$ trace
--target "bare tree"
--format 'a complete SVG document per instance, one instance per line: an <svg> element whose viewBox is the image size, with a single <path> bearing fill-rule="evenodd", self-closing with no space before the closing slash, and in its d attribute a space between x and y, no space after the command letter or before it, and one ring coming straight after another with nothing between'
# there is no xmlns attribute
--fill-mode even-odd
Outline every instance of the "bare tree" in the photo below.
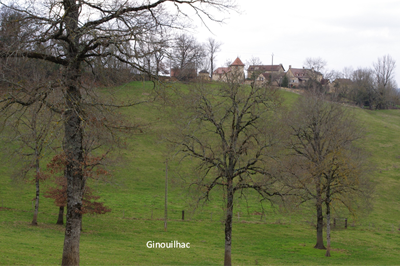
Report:
<svg viewBox="0 0 400 266"><path fill-rule="evenodd" d="M378 84L378 86L386 87L389 86L393 86L395 82L394 79L394 71L396 66L396 62L390 55L386 55L377 59L379 60L377 62L373 64L374 72L376 77L376 81Z"/></svg>
<svg viewBox="0 0 400 266"><path fill-rule="evenodd" d="M204 84L197 84L190 87L188 93L177 92L178 99L173 110L174 114L175 130L171 133L170 141L177 146L183 157L187 159L198 163L190 187L198 189L200 199L210 200L212 191L223 191L226 198L225 231L225 250L224 265L231 265L232 225L234 197L235 193L244 193L248 189L254 189L263 198L268 199L282 192L276 182L274 158L279 152L279 144L280 128L277 124L277 112L281 101L278 91L273 89L259 86L248 87L240 84L237 79L227 74L227 82L215 87Z"/></svg>
<svg viewBox="0 0 400 266"><path fill-rule="evenodd" d="M386 55L377 59L379 60L373 64L373 66L375 77L375 83L377 94L377 98L376 109L387 109L393 105L393 99L396 93L397 87L396 83L394 79L394 72L396 65L395 61L390 55Z"/></svg>
<svg viewBox="0 0 400 266"><path fill-rule="evenodd" d="M162 68L162 60L167 57L170 40L167 38L168 34L163 34L160 36L150 36L150 41L140 44L139 48L141 52L144 56L142 64L146 69L146 74L157 79Z"/></svg>
<svg viewBox="0 0 400 266"><path fill-rule="evenodd" d="M11 113L8 114L3 121L4 126L8 128L8 132L4 132L9 142L13 147L13 152L10 153L18 156L19 160L22 164L19 168L15 167L17 177L21 179L27 179L34 171L35 193L35 204L34 213L31 225L38 225L37 221L39 209L40 187L40 182L46 179L47 175L42 170L42 158L51 154L51 146L56 139L60 130L54 114L41 104L37 103L32 105L32 108L17 116L15 116Z"/></svg>
<svg viewBox="0 0 400 266"><path fill-rule="evenodd" d="M344 67L342 71L341 70L342 76L339 78L350 79L351 79L354 71L353 67L349 66L351 67Z"/></svg>
<svg viewBox="0 0 400 266"><path fill-rule="evenodd" d="M170 57L172 68L172 72L171 76L174 76L181 80L189 80L195 78L197 75L197 70L203 66L206 55L205 51L200 43L192 36L185 34L181 34L173 41L171 54Z"/></svg>
<svg viewBox="0 0 400 266"><path fill-rule="evenodd" d="M221 51L221 48L222 44L214 39L213 38L209 38L207 41L206 46L206 53L208 57L209 63L209 67L211 75L211 81L212 79L214 70L216 66L215 62L216 56L217 53Z"/></svg>
<svg viewBox="0 0 400 266"><path fill-rule="evenodd" d="M149 39L149 35L157 35L165 29L170 27L183 28L181 5L188 5L201 18L206 17L218 21L211 14L208 8L214 8L220 11L229 9L233 7L231 1L213 0L191 0L119 1L107 1L95 2L68 0L55 1L51 0L42 5L37 2L23 2L19 5L7 6L4 2L0 2L1 6L20 13L24 15L23 22L30 27L26 37L16 46L7 47L2 46L0 52L0 58L23 57L44 60L60 66L59 70L62 74L60 85L55 89L52 85L52 90L27 92L18 90L14 87L10 86L0 101L0 110L4 111L16 105L27 108L36 102L40 102L55 112L61 113L64 118L64 134L63 149L67 159L65 174L68 182L67 195L67 218L62 263L64 265L79 265L79 249L82 200L85 182L82 166L84 161L84 151L83 147L84 135L84 126L89 108L111 108L119 105L112 103L100 103L94 100L92 88L86 88L82 75L84 68L91 65L94 58L114 58L137 69L146 71L139 62L143 55L136 48L138 44ZM57 94L61 96L58 100L63 101L61 109L48 100L49 96ZM168 12L168 3L175 7L175 13ZM131 102L124 106L129 106L135 104Z"/></svg>
<svg viewBox="0 0 400 266"><path fill-rule="evenodd" d="M355 103L361 106L369 106L370 110L374 108L376 99L376 92L375 90L373 74L371 69L366 68L364 69L358 69L354 71L352 77L353 85L351 89L351 96Z"/></svg>
<svg viewBox="0 0 400 266"><path fill-rule="evenodd" d="M330 222L331 206L334 201L337 205L342 204L350 210L352 210L353 201L357 193L363 194L367 189L369 194L368 178L363 171L365 167L363 157L359 155L361 150L355 147L355 141L362 137L362 130L353 114L338 104L325 102L322 95L314 95L301 97L288 117L288 122L290 135L288 145L290 152L286 166L287 176L286 184L297 192L301 203L311 200L315 203L317 223L317 242L314 248L325 249L323 242L323 206L325 202L328 227L327 231L328 249L327 256L330 255Z"/></svg>
<svg viewBox="0 0 400 266"><path fill-rule="evenodd" d="M25 181L33 175L35 184L35 205L32 225L38 225L38 219L40 192L40 182L48 177L42 172L42 158L52 152L50 146L57 137L60 129L56 121L61 118L47 108L42 102L36 102L32 101L30 109L21 110L16 106L3 111L0 117L0 123L3 135L9 145L5 145L4 149L12 149L9 153L9 160L17 160L20 162L19 167L14 168L14 176L20 181ZM21 91L27 95L31 95L53 89L52 79L57 79L57 75L49 73L53 70L50 64L32 59L24 58L0 58L0 95L8 90L6 88L12 87L17 91ZM25 40L29 34L29 26L24 21L25 15L12 9L8 9L3 6L0 10L0 50L11 49L18 49L21 44L21 40ZM53 99L48 98L48 101L54 103ZM13 97L14 93L9 95Z"/></svg>
<svg viewBox="0 0 400 266"><path fill-rule="evenodd" d="M344 145L336 148L326 159L320 172L323 178L324 190L324 200L326 208L327 230L326 228L327 238L327 249L326 256L330 257L331 215L333 208L345 207L350 213L354 214L365 206L356 203L360 201L367 202L370 209L371 205L370 201L373 191L373 187L367 172L365 151L356 147L352 142L360 136L348 132L337 138L336 143ZM349 140L340 139L340 138L351 136ZM354 122L353 119L348 122Z"/></svg>
<svg viewBox="0 0 400 266"><path fill-rule="evenodd" d="M326 68L327 64L327 62L320 57L314 58L308 57L303 63L304 67L308 69L313 69L318 72L322 72Z"/></svg>
<svg viewBox="0 0 400 266"><path fill-rule="evenodd" d="M323 80L325 75L328 75L328 80L330 77L331 73L329 73L329 70L325 67L327 66L327 62L321 58L319 57L315 58L311 58L309 57L304 61L303 65L304 64L303 68L307 69L306 71L308 78L308 79L305 86L307 89L312 90L318 89L322 91L326 90L325 89L323 85L322 80Z"/></svg>
<svg viewBox="0 0 400 266"><path fill-rule="evenodd" d="M377 62L373 64L373 69L367 68L354 70L352 76L353 86L351 86L350 97L357 104L361 106L368 106L370 110L379 109L387 109L392 107L399 103L399 98L397 90L397 85L394 79L395 62L389 54L380 58L379 57Z"/></svg>
<svg viewBox="0 0 400 266"><path fill-rule="evenodd" d="M324 78L330 80L332 82L336 79L342 78L343 74L340 72L333 70L329 70L324 73Z"/></svg>
<svg viewBox="0 0 400 266"><path fill-rule="evenodd" d="M252 56L246 63L247 67L247 79L249 79L253 82L251 83L255 83L259 75L265 72L266 71L262 68L261 67L263 64L260 58ZM261 83L265 83L268 81L266 80Z"/></svg>
<svg viewBox="0 0 400 266"><path fill-rule="evenodd" d="M245 63L249 66L256 65L263 65L263 64L260 58L258 57L253 56Z"/></svg>

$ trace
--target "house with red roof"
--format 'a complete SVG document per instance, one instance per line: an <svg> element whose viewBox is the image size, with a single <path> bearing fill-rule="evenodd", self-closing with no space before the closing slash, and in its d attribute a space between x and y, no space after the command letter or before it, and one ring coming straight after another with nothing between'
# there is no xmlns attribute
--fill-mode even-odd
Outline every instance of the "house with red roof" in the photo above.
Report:
<svg viewBox="0 0 400 266"><path fill-rule="evenodd" d="M218 81L224 78L224 77L230 70L230 68L228 67L220 67L215 70L214 70L212 79Z"/></svg>
<svg viewBox="0 0 400 266"><path fill-rule="evenodd" d="M234 78L238 80L238 82L244 82L245 76L244 70L245 64L237 57L233 63L228 67L220 67L216 69L213 73L212 80L217 81L221 81L226 82L228 78Z"/></svg>

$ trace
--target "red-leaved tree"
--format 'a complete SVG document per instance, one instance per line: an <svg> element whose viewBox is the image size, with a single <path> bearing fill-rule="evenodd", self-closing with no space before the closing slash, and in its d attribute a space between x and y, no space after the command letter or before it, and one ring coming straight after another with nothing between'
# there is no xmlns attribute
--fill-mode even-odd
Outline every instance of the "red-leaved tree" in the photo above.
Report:
<svg viewBox="0 0 400 266"><path fill-rule="evenodd" d="M53 157L51 161L47 166L54 177L54 182L56 186L48 188L44 196L48 198L54 199L55 205L59 207L59 213L57 223L63 225L63 219L64 207L67 206L67 180L64 175L56 175L64 172L66 160L65 154L61 153ZM111 211L110 207L105 206L103 202L98 202L100 196L95 195L92 189L86 184L84 191L83 189L81 214L104 214ZM92 156L85 156L83 168L85 178L92 178L97 179L101 177L110 175L110 173L100 166L105 157L105 155L96 157ZM81 228L82 230L82 223Z"/></svg>

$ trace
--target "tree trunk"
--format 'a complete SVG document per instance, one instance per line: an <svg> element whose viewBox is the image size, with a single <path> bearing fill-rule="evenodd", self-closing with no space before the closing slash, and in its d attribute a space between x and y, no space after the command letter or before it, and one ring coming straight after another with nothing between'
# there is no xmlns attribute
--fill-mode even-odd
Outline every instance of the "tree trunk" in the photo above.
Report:
<svg viewBox="0 0 400 266"><path fill-rule="evenodd" d="M32 223L30 224L35 225L37 226L38 224L37 225L37 220L39 205L39 181L37 177L36 182L36 194L35 203L35 207Z"/></svg>
<svg viewBox="0 0 400 266"><path fill-rule="evenodd" d="M319 196L319 199L317 199L316 207L317 213L317 242L314 248L319 249L326 249L326 248L323 243L323 214L321 198Z"/></svg>
<svg viewBox="0 0 400 266"><path fill-rule="evenodd" d="M328 202L327 205L327 233L326 231L327 235L327 250L325 256L329 257L331 256L330 253L330 207Z"/></svg>
<svg viewBox="0 0 400 266"><path fill-rule="evenodd" d="M211 82L213 79L214 65L214 61L212 56L211 55L210 66L210 76Z"/></svg>
<svg viewBox="0 0 400 266"><path fill-rule="evenodd" d="M62 261L62 265L79 265L80 260L79 253L80 236L81 230L80 230L82 214L82 198L85 185L85 181L83 175L83 166L84 162L83 155L83 133L82 122L84 119L84 113L82 109L82 96L80 92L80 65L82 58L79 58L78 53L80 45L81 32L78 29L78 21L81 5L79 1L71 0L65 0L63 3L65 10L68 10L64 19L65 26L69 40L66 59L68 63L65 68L63 75L63 80L65 89L64 96L66 107L64 114L64 125L65 127L63 149L66 156L66 164L64 174L67 179L67 206L66 225Z"/></svg>
<svg viewBox="0 0 400 266"><path fill-rule="evenodd" d="M64 206L60 206L59 209L58 219L56 224L61 225L63 225L63 220L64 210Z"/></svg>
<svg viewBox="0 0 400 266"><path fill-rule="evenodd" d="M326 195L326 207L327 225L327 232L326 230L327 238L327 250L325 256L329 257L331 256L330 253L330 190L331 178L328 178L328 183Z"/></svg>
<svg viewBox="0 0 400 266"><path fill-rule="evenodd" d="M231 266L231 242L232 228L233 208L233 183L231 179L228 180L227 191L227 208L226 212L225 229L225 251L224 262L224 266Z"/></svg>
<svg viewBox="0 0 400 266"><path fill-rule="evenodd" d="M81 96L77 82L79 79L79 63L68 67L64 76L67 90L65 97L67 108L64 114L65 118L65 125L64 150L66 157L66 165L64 174L67 179L67 205L66 226L62 261L62 265L79 265L79 244L80 240L82 211L82 198L85 185L85 181L83 175L83 130L81 124L84 117L81 108Z"/></svg>
<svg viewBox="0 0 400 266"><path fill-rule="evenodd" d="M37 220L39 205L39 201L40 189L39 185L40 169L38 157L37 156L36 163L36 193L35 204L35 208L32 223L30 224L38 226L37 221Z"/></svg>
<svg viewBox="0 0 400 266"><path fill-rule="evenodd" d="M81 214L74 210L81 210L78 206L79 203L73 204L69 203L67 207L67 213L66 226L64 244L62 261L62 265L79 265L79 259L80 261L79 252L80 234Z"/></svg>
<svg viewBox="0 0 400 266"><path fill-rule="evenodd" d="M67 163L65 173L68 181L67 192L67 208L66 225L62 264L63 265L79 265L79 254L80 230L82 214L81 215L82 203L82 191L84 187L82 168L83 161L82 146L82 130L80 126L80 119L76 112L70 111L67 119L65 129L65 147L64 149L67 156Z"/></svg>

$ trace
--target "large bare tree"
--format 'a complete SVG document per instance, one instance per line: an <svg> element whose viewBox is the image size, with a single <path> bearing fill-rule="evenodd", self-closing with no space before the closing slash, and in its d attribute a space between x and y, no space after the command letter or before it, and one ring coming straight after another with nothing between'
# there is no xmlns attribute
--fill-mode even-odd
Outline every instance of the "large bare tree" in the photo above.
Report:
<svg viewBox="0 0 400 266"><path fill-rule="evenodd" d="M326 205L328 252L329 256L330 240L330 221L331 207L333 203L337 205L343 204L349 210L353 210L356 195L365 196L370 196L370 184L365 173L365 161L362 151L354 145L363 136L361 127L351 111L338 104L325 102L322 94L312 94L299 98L288 117L289 134L288 141L289 153L287 157L286 168L288 178L285 183L294 190L299 197L301 203L311 201L315 204L317 223L317 242L314 248L325 249L323 242L323 205Z"/></svg>
<svg viewBox="0 0 400 266"><path fill-rule="evenodd" d="M214 8L221 11L234 7L231 1L214 0L183 0L103 1L97 2L81 0L64 0L58 1L51 0L44 2L19 2L11 6L1 0L0 5L23 15L23 20L17 20L27 26L25 30L26 36L14 46L1 46L0 57L5 58L23 57L48 61L60 66L59 71L63 74L58 86L50 86L51 90L21 90L11 85L6 88L6 93L2 94L0 110L7 110L17 105L27 108L36 102L41 102L50 109L61 114L64 119L64 134L63 149L66 156L66 167L64 172L68 182L67 195L67 218L62 263L64 265L79 265L80 226L82 215L82 197L85 185L85 181L82 167L84 160L83 140L84 136L84 124L91 109L111 108L117 105L113 103L100 103L95 100L93 89L86 87L82 75L84 70L90 67L95 58L114 58L135 68L145 71L143 67L138 63L143 56L136 48L138 44L148 41L150 35L156 35L171 27L182 28L185 16L181 16L183 11L180 6L187 5L197 16L219 20L212 16L209 8ZM57 106L47 99L56 93L63 106Z"/></svg>
<svg viewBox="0 0 400 266"><path fill-rule="evenodd" d="M176 97L177 101L173 110L174 115L175 129L170 137L170 141L177 146L183 157L192 162L198 163L191 180L191 187L198 189L200 199L210 200L212 191L218 191L223 193L226 200L225 227L225 248L224 265L231 265L232 225L234 201L234 195L244 193L249 189L254 190L263 198L269 199L273 196L282 193L275 177L275 160L279 153L280 135L280 127L278 123L280 100L279 91L266 87L256 86L252 87L240 84L239 79L227 74L227 83L220 83L217 87L201 83L189 87L189 92L179 91Z"/></svg>

